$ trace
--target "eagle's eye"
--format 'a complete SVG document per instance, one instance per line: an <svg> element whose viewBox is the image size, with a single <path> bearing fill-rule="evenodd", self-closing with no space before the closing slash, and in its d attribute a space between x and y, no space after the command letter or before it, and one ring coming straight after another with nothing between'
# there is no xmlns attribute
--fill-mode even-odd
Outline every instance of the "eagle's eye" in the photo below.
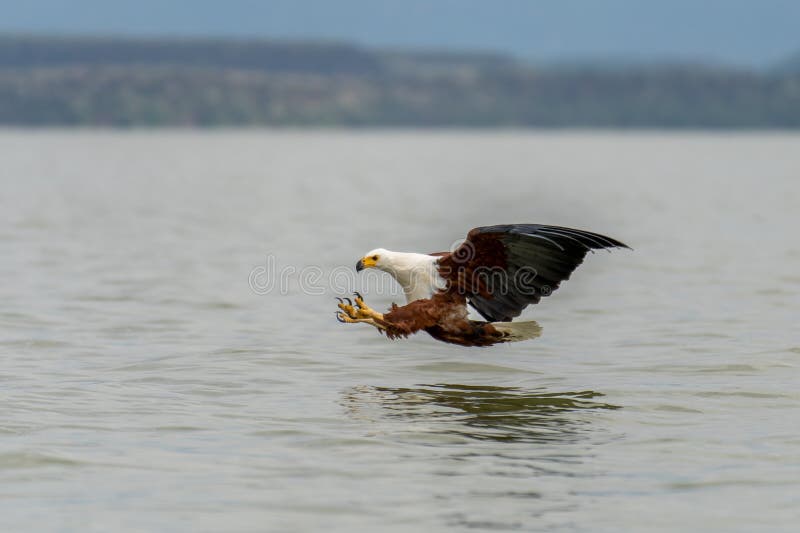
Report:
<svg viewBox="0 0 800 533"><path fill-rule="evenodd" d="M373 255L372 258L373 261L377 261L379 257L378 255Z"/></svg>

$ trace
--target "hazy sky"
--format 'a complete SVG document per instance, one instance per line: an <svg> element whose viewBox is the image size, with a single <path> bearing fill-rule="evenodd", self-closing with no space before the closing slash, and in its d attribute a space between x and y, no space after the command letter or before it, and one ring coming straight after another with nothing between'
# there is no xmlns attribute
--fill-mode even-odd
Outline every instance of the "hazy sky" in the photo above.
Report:
<svg viewBox="0 0 800 533"><path fill-rule="evenodd" d="M382 46L467 48L504 51L535 60L595 58L714 60L743 65L768 65L800 50L800 0L353 0L132 0L0 0L0 31L117 34L246 36L337 39Z"/></svg>

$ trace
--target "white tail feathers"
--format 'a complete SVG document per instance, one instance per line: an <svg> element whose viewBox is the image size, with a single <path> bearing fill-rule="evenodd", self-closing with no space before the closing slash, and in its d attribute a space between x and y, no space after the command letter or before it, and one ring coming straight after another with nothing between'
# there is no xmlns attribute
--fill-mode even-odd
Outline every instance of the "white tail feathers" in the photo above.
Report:
<svg viewBox="0 0 800 533"><path fill-rule="evenodd" d="M514 342L526 340L541 336L542 328L536 321L525 321L523 322L494 322L490 324L504 336L502 342Z"/></svg>

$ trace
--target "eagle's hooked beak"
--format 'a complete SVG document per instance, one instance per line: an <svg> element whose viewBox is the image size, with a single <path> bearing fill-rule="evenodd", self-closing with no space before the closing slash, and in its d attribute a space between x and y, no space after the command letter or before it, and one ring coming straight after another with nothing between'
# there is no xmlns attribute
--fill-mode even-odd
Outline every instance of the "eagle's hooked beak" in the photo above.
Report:
<svg viewBox="0 0 800 533"><path fill-rule="evenodd" d="M378 258L377 256L365 256L357 262L356 267L356 271L359 272L367 268L371 268L376 266Z"/></svg>

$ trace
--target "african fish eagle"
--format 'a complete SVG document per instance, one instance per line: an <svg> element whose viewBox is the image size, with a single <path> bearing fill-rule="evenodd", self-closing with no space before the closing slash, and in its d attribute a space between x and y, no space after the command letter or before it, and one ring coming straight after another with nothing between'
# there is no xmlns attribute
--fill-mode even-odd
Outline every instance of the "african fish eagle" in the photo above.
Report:
<svg viewBox="0 0 800 533"><path fill-rule="evenodd" d="M421 330L441 341L467 346L487 346L503 342L521 341L539 336L541 329L535 321L511 322L529 305L538 303L542 297L550 295L581 263L587 253L597 249L630 248L619 241L596 233L563 227L534 224L514 224L479 227L471 230L465 241L452 251L428 254L395 252L380 248L371 251L356 263L356 271L374 267L390 274L402 287L408 303L403 307L393 304L388 313L380 313L368 307L359 293L355 293L355 302L339 300L337 318L341 323L369 323L390 338L406 337ZM468 304L486 320L474 320L469 317Z"/></svg>

